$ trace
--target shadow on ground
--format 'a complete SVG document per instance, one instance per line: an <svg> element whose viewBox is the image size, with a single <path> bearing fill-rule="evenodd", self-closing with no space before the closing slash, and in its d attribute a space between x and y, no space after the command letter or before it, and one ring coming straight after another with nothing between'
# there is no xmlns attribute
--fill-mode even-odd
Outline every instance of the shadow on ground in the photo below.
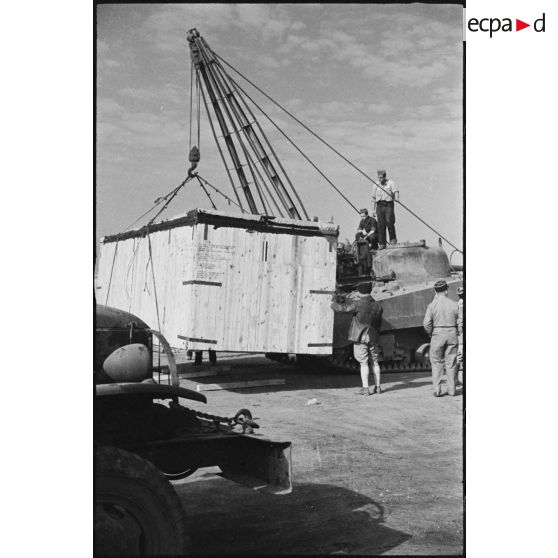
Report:
<svg viewBox="0 0 558 558"><path fill-rule="evenodd" d="M409 534L384 526L384 510L382 505L356 492L336 486L323 484L294 484L292 495L276 496L260 494L222 479L202 479L175 485L183 502L188 518L193 554L205 555L214 554L241 555L290 554L330 554L334 553L381 554L398 546L410 538Z"/></svg>
<svg viewBox="0 0 558 558"><path fill-rule="evenodd" d="M214 384L223 384L243 381L276 379L280 378L286 380L284 385L266 385L236 388L228 387L228 391L233 392L257 394L312 389L337 389L356 388L360 387L360 376L358 371L338 371L332 372L326 369L322 374L314 368L308 368L301 366L293 366L271 362L266 359L233 361L229 370L216 376L199 377L186 382L184 387L193 387L197 384L203 389L203 385ZM382 373L382 384L386 391L420 387L430 382L416 382L431 377L430 372L420 371L414 372L406 371L404 372L392 372ZM230 364L223 360L223 365ZM199 372L204 368L197 368Z"/></svg>

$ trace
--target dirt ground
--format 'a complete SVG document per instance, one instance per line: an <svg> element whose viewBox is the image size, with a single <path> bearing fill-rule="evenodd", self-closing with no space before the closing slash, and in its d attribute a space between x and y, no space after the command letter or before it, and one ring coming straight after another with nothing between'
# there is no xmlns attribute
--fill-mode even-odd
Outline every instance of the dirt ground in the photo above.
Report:
<svg viewBox="0 0 558 558"><path fill-rule="evenodd" d="M456 397L433 398L429 372L383 374L384 393L368 397L358 396L359 377L357 373L321 374L271 362L261 356L242 357L219 359L219 365L230 365L231 369L216 376L181 381L182 386L192 388L220 382L284 377L285 385L229 390L207 391L208 406L192 402L191 407L224 416L232 416L239 408L248 407L261 427L257 434L274 440L292 442L293 491L291 495L275 496L260 493L214 475L219 469L204 469L175 484L188 516L193 554L357 554L458 555L463 553L463 466L462 443L463 399L460 388ZM320 404L306 405L314 397Z"/></svg>

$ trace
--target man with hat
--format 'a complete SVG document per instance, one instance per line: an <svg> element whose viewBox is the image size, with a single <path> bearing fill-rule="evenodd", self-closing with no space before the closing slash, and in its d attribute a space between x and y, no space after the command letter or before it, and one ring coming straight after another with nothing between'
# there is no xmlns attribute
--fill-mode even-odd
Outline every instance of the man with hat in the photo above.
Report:
<svg viewBox="0 0 558 558"><path fill-rule="evenodd" d="M386 247L386 225L388 230L391 245L397 243L395 224L394 200L399 200L399 191L393 180L387 178L387 174L385 170L377 170L379 184L374 184L372 195L372 204L377 217L378 225L378 248L381 250Z"/></svg>
<svg viewBox="0 0 558 558"><path fill-rule="evenodd" d="M457 332L461 327L457 303L448 298L448 286L445 280L440 280L435 283L434 288L436 292L435 297L428 307L423 322L424 329L431 338L430 351L430 357L432 368L432 377L435 397L440 397L442 377L445 368L448 387L448 394L454 397L457 371L457 347L458 341Z"/></svg>
<svg viewBox="0 0 558 558"><path fill-rule="evenodd" d="M354 313L349 330L348 340L353 342L353 350L355 359L359 362L362 386L359 394L366 396L382 392L380 381L380 368L378 360L378 344L382 318L382 307L371 297L372 283L358 285L358 298L351 300L347 300L344 295L334 295L331 307L335 312ZM369 375L372 363L375 380L375 385L370 389L369 384Z"/></svg>

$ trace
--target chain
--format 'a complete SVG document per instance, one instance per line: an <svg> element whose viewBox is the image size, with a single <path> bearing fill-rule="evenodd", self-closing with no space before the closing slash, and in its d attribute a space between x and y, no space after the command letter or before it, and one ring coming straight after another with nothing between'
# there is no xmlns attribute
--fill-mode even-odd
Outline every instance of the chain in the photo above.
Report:
<svg viewBox="0 0 558 558"><path fill-rule="evenodd" d="M194 413L196 417L209 420L216 423L222 423L231 426L237 423L234 417L228 418L201 412L202 411L195 411L189 410Z"/></svg>
<svg viewBox="0 0 558 558"><path fill-rule="evenodd" d="M254 428L259 428L259 426L248 417L244 417L244 413L239 412L233 417L224 417L193 410L182 406L171 401L169 405L171 407L179 407L189 414L193 415L197 418L213 422L216 426L222 424L232 428L235 425L240 425L244 427L246 426Z"/></svg>

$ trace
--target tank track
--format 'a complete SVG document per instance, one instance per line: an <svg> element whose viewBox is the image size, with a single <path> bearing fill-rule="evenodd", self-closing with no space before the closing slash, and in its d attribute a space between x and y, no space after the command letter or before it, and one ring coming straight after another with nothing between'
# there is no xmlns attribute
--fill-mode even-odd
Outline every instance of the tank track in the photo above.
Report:
<svg viewBox="0 0 558 558"><path fill-rule="evenodd" d="M352 352L352 345L337 351L334 355L328 356L299 355L291 354L266 353L266 357L273 361L298 367L313 371L328 371L332 373L341 372L352 372L357 373L359 369L359 364L354 358ZM382 373L413 372L431 372L431 366L428 358L423 359L419 359L415 362L408 363L403 360L385 359L379 359L380 367Z"/></svg>

